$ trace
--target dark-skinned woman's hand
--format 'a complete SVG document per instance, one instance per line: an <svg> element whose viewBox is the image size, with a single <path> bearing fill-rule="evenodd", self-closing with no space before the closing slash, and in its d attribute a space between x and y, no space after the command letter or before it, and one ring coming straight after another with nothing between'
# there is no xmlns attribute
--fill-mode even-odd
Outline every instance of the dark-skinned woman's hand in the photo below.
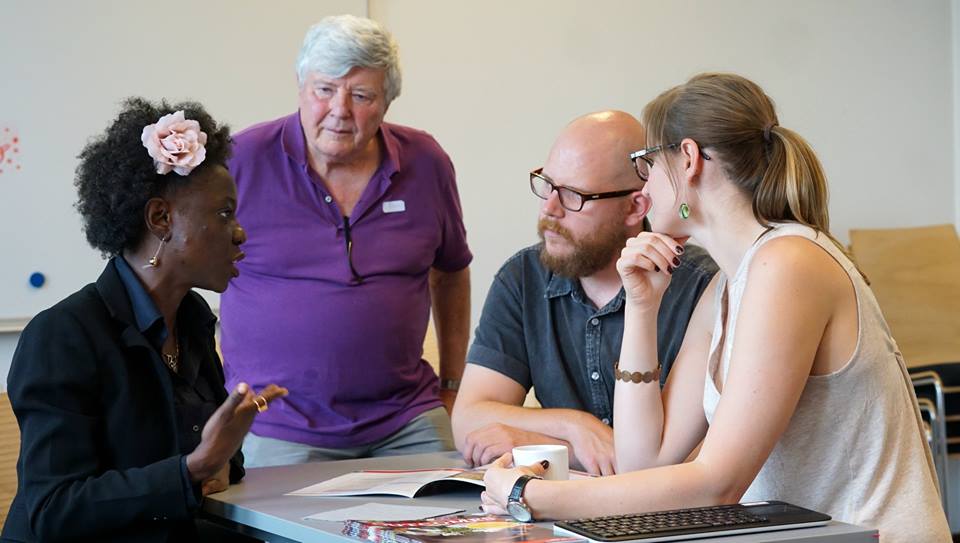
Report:
<svg viewBox="0 0 960 543"><path fill-rule="evenodd" d="M201 436L201 441L197 448L186 457L187 467L193 482L200 482L212 478L224 466L240 447L258 412L266 409L274 399L288 395L288 390L272 383L255 395L246 383L240 383L224 402L213 414L204 426Z"/></svg>
<svg viewBox="0 0 960 543"><path fill-rule="evenodd" d="M229 462L221 467L214 476L203 481L201 487L202 495L207 496L211 494L227 490L229 486L230 463Z"/></svg>

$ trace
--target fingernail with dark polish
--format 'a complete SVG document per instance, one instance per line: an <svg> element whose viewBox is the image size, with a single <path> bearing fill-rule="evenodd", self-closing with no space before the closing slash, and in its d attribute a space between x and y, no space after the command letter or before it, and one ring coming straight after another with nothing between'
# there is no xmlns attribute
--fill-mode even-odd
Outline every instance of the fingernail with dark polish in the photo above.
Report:
<svg viewBox="0 0 960 543"><path fill-rule="evenodd" d="M667 268L667 272L671 274L674 270L675 269L671 266L668 266Z"/></svg>
<svg viewBox="0 0 960 543"><path fill-rule="evenodd" d="M677 246L676 249L677 254L683 254L684 250L685 249L681 246Z"/></svg>
<svg viewBox="0 0 960 543"><path fill-rule="evenodd" d="M660 270L659 266L655 266L655 272L659 272Z"/></svg>
<svg viewBox="0 0 960 543"><path fill-rule="evenodd" d="M540 463L541 466L545 469L547 469L549 466L549 461L547 460L542 460Z"/></svg>
<svg viewBox="0 0 960 543"><path fill-rule="evenodd" d="M678 257L674 257L673 260L673 262L674 266L678 266L680 265L680 261Z"/></svg>

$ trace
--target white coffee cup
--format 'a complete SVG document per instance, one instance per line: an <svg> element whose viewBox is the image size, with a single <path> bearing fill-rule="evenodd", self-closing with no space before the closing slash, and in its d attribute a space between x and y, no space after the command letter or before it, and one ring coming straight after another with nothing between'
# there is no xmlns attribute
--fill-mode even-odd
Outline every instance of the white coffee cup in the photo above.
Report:
<svg viewBox="0 0 960 543"><path fill-rule="evenodd" d="M512 453L515 466L528 466L546 460L550 463L542 477L549 480L565 480L569 478L569 471L568 448L563 445L545 444L543 445L531 445L514 447Z"/></svg>

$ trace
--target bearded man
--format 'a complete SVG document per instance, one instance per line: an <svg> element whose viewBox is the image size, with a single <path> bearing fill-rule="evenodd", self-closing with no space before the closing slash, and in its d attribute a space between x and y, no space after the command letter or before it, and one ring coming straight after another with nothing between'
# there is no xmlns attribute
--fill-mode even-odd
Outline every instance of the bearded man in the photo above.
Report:
<svg viewBox="0 0 960 543"><path fill-rule="evenodd" d="M650 201L642 191L645 182L628 159L631 150L646 147L644 129L634 117L621 111L604 111L577 118L565 127L550 151L545 165L529 173L532 192L542 200L537 227L542 242L514 254L499 270L488 293L452 415L453 434L458 449L470 465L484 465L518 445L557 443L569 446L571 464L593 474L609 475L616 472L612 426L613 414L614 362L618 359L623 331L624 292L615 264L627 240L649 227L645 219ZM673 277L658 314L657 350L662 364L661 386L683 340L687 324L701 294L718 268L701 248L689 244L670 266ZM523 407L524 399L532 386L542 408Z"/></svg>

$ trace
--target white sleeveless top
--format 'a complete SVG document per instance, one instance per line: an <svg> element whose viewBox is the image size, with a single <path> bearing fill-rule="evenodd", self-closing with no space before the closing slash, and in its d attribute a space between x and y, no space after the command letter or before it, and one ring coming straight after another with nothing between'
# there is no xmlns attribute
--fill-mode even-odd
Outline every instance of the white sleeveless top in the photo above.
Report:
<svg viewBox="0 0 960 543"><path fill-rule="evenodd" d="M800 224L777 224L754 244L744 256L730 283L721 273L718 281L715 322L705 383L703 405L707 421L711 423L721 396L715 382L725 383L736 332L737 319L751 261L759 247L777 237L798 236L811 240L832 256L844 268L854 287L858 306L859 331L856 349L845 366L832 374L808 376L807 384L787 428L741 501L781 500L826 513L836 520L878 529L883 543L906 542L950 542L950 533L941 504L932 455L923 433L917 401L902 356L884 320L875 297L851 261L826 236Z"/></svg>

